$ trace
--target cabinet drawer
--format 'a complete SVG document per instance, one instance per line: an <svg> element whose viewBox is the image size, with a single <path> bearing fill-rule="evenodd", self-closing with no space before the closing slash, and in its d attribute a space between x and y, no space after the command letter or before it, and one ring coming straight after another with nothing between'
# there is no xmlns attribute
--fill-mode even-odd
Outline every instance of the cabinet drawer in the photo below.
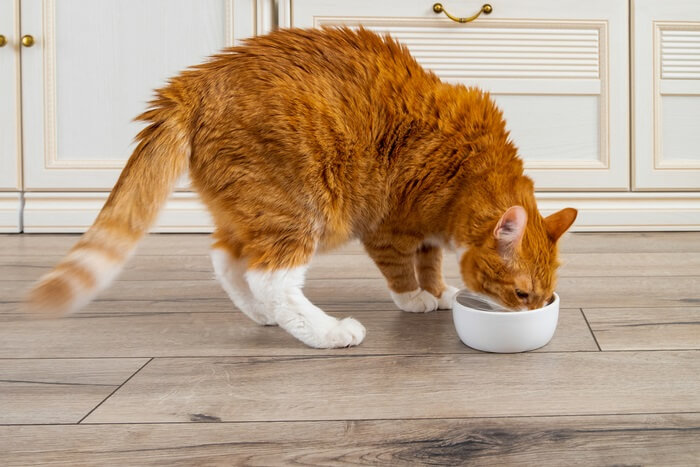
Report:
<svg viewBox="0 0 700 467"><path fill-rule="evenodd" d="M432 0L332 2L317 0L292 0L281 5L283 17L294 27L317 27L325 25L363 26L381 33L388 33L407 45L418 61L447 81L477 86L490 91L504 112L513 138L526 162L527 171L536 181L538 189L561 190L626 190L629 186L628 105L628 49L627 2L623 0L582 2L567 0L556 2L524 2L516 0L494 0L492 14L481 16L472 23L460 24L432 11ZM482 1L441 1L446 10L457 16L468 16L480 10Z"/></svg>
<svg viewBox="0 0 700 467"><path fill-rule="evenodd" d="M634 60L634 92L635 190L700 190L700 100L700 4L696 1L670 0L662 2L646 0L634 0L634 32L632 45Z"/></svg>

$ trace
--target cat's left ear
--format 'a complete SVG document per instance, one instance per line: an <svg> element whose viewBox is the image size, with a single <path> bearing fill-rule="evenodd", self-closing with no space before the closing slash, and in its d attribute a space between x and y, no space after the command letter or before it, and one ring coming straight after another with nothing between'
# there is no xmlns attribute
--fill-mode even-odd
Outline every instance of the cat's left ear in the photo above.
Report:
<svg viewBox="0 0 700 467"><path fill-rule="evenodd" d="M502 216L494 229L493 234L498 243L498 249L502 256L510 256L520 244L524 233L527 222L527 213L523 207L519 206L511 206Z"/></svg>
<svg viewBox="0 0 700 467"><path fill-rule="evenodd" d="M565 208L545 218L544 219L545 227L549 237L554 243L568 230L575 220L577 216L577 210L572 208Z"/></svg>

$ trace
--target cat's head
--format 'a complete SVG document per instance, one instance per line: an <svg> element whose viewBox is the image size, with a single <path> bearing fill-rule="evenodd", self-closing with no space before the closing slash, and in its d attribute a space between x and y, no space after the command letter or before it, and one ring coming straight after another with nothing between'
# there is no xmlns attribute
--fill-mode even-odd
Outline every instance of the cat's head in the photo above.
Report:
<svg viewBox="0 0 700 467"><path fill-rule="evenodd" d="M491 235L480 245L474 245L460 257L460 268L465 285L473 291L485 295L511 310L523 310L539 308L548 303L553 294L556 284L556 270L559 266L557 247L557 241L576 219L577 211L571 208L564 209L544 218L535 210L529 216L524 207L514 206L505 211L493 227Z"/></svg>

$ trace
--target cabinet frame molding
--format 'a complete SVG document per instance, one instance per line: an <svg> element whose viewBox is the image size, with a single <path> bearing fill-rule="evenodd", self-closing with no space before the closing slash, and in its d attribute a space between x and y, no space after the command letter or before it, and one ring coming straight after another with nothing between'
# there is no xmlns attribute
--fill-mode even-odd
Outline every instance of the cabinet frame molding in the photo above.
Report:
<svg viewBox="0 0 700 467"><path fill-rule="evenodd" d="M42 73L44 120L43 128L44 146L44 170L57 169L88 170L111 169L122 169L127 161L116 159L97 159L93 160L69 159L59 160L57 148L57 117L56 105L57 99L56 82L57 78L56 71L56 23L55 18L56 0L42 0L43 69ZM227 46L232 46L234 42L234 23L233 16L234 0L225 0L225 26L224 33Z"/></svg>
<svg viewBox="0 0 700 467"><path fill-rule="evenodd" d="M695 55L699 52L697 47L688 48L679 46L677 42L687 42L674 36L683 36L684 32L696 37L700 34L700 6L689 0L679 0L664 2L653 0L631 0L630 6L631 68L632 124L631 138L633 151L631 173L632 190L639 192L673 191L678 192L698 192L700 188L700 160L688 158L684 159L682 154L664 156L664 120L670 117L664 114L664 97L693 98L700 101L700 78L694 60L690 60L690 65L684 69L677 63L689 60L688 54ZM676 62L664 65L664 58ZM664 70L669 66L677 69Z"/></svg>
<svg viewBox="0 0 700 467"><path fill-rule="evenodd" d="M700 83L695 83L688 81L677 81L664 84L662 80L662 40L661 36L663 30L691 30L700 31L700 22L666 21L652 21L654 38L653 53L653 139L653 166L655 170L700 170L700 160L688 160L682 164L663 159L662 147L663 145L661 99L663 95L694 96L700 96Z"/></svg>
<svg viewBox="0 0 700 467"><path fill-rule="evenodd" d="M607 48L608 44L608 22L601 20L539 20L497 19L481 18L479 24L488 27L508 29L553 27L575 29L597 29L599 41L598 80L601 84L595 83L596 79L557 77L540 78L536 76L527 78L533 80L521 82L513 78L470 78L470 85L485 87L482 83L488 82L490 95L531 95L576 96L587 95L598 96L601 104L598 111L600 133L599 150L599 158L595 160L584 160L578 161L562 159L539 160L535 159L524 160L526 169L545 170L610 170L610 124L609 120L610 102L608 89L609 69ZM431 23L438 25L452 25L452 21L443 17L431 19L427 18L404 17L364 16L360 17L344 16L340 17L328 16L313 16L314 27L318 28L324 25L344 24L351 26L367 25L371 26L394 25L399 24L407 26L416 25L424 26ZM544 80L556 81L562 85L556 92L544 82Z"/></svg>

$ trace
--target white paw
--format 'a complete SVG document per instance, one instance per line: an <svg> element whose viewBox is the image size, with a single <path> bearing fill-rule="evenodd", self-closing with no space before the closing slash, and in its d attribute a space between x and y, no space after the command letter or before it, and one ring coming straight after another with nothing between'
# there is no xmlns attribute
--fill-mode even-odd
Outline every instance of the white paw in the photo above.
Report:
<svg viewBox="0 0 700 467"><path fill-rule="evenodd" d="M265 326L277 326L277 324L276 320L272 317L265 315L259 314L254 317L251 315L249 315L254 321L260 325Z"/></svg>
<svg viewBox="0 0 700 467"><path fill-rule="evenodd" d="M455 296L459 291L459 289L448 285L438 300L438 309L452 309L453 301Z"/></svg>
<svg viewBox="0 0 700 467"><path fill-rule="evenodd" d="M366 334L365 327L358 321L352 318L345 318L336 322L335 325L328 329L322 339L313 347L322 348L341 348L359 345L363 340Z"/></svg>
<svg viewBox="0 0 700 467"><path fill-rule="evenodd" d="M276 321L274 316L274 312L267 310L265 304L259 303L251 303L249 302L247 307L241 310L257 323L264 326L273 326L277 325L277 321Z"/></svg>
<svg viewBox="0 0 700 467"><path fill-rule="evenodd" d="M391 295L395 303L401 310L409 312L429 312L438 309L438 299L427 291L421 289L417 289L411 292L397 293L391 291Z"/></svg>

